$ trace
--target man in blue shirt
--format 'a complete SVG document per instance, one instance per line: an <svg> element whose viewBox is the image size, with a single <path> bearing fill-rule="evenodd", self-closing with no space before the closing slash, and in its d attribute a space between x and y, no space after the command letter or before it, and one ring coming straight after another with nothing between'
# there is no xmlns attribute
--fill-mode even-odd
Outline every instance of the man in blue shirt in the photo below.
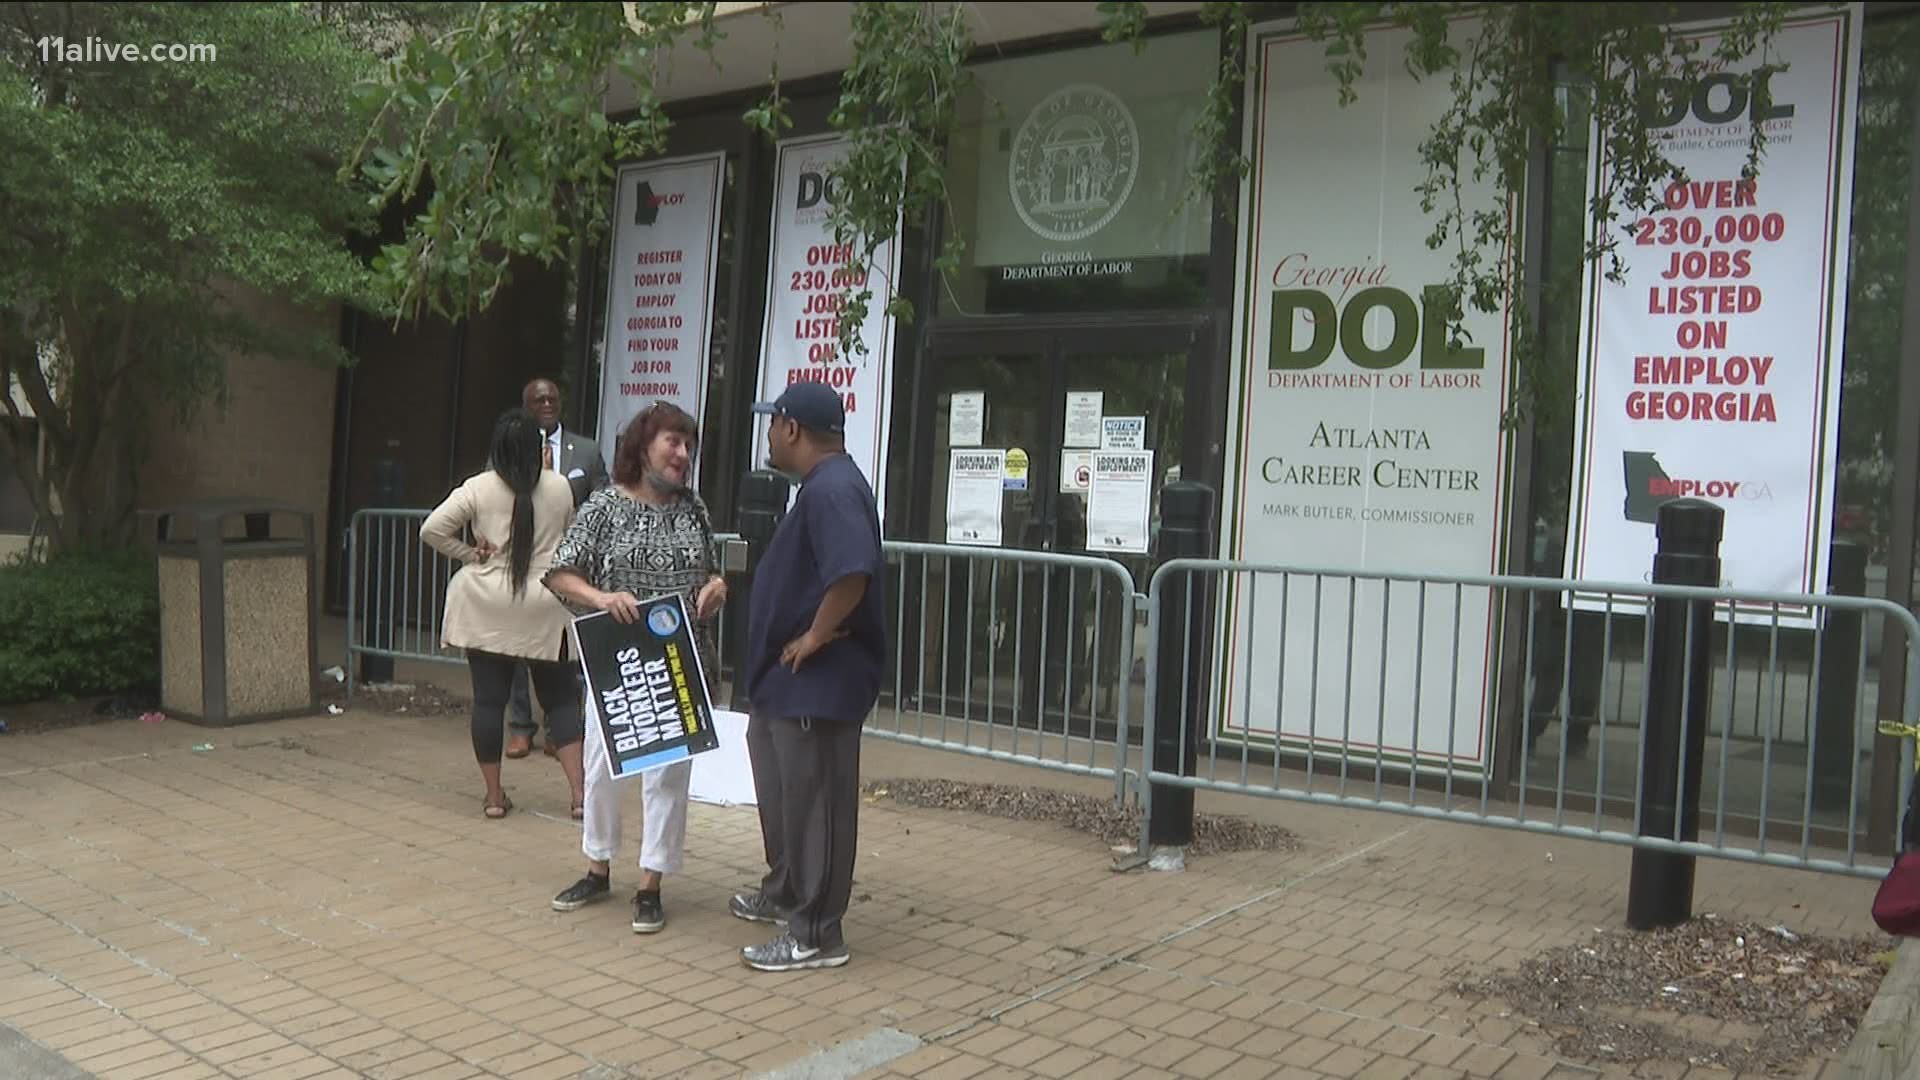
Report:
<svg viewBox="0 0 1920 1080"><path fill-rule="evenodd" d="M884 563L876 501L870 484L844 448L845 415L840 396L822 383L794 383L774 402L753 407L769 418L770 465L801 484L796 498L756 566L750 605L745 677L751 711L747 739L769 870L758 891L734 896L729 907L738 918L786 926L786 931L768 943L743 949L743 963L760 971L786 971L842 966L850 959L840 925L851 900L859 802L859 753L862 728L877 698L887 650L882 596Z"/></svg>

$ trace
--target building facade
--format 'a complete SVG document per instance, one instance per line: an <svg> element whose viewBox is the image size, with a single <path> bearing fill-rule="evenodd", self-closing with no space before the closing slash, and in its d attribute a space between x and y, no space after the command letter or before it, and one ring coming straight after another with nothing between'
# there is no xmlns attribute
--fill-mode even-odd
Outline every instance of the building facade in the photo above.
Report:
<svg viewBox="0 0 1920 1080"><path fill-rule="evenodd" d="M1235 132L1254 169L1239 189L1190 199L1186 181L1223 40L1191 4L1154 4L1144 47L1102 42L1095 4L970 5L980 49L950 148L947 200L927 225L905 229L879 268L919 317L871 321L866 358L837 357L819 300L842 280L820 229L850 4L723 5L721 67L689 46L669 57L659 89L675 120L664 158L623 167L607 242L577 268L525 268L494 309L461 325L390 326L342 313L342 337L360 363L293 407L279 386L247 379L212 432L180 433L150 475L168 497L256 493L181 463L256 455L255 429L298 418L300 438L272 446L327 526L328 602L344 606L344 528L357 509L428 505L482 464L492 420L536 374L562 383L567 426L613 447L613 421L656 396L687 402L701 418L700 486L726 530L745 474L762 460L749 404L795 377L834 380L849 394L856 448L881 491L888 538L1112 557L1145 589L1157 563L1160 495L1170 481L1198 481L1216 493L1212 525L1222 557L1310 569L1462 576L1503 574L1624 580L1651 561L1651 520L1622 496L1745 491L1727 498L1729 586L1824 592L1833 563L1864 559L1867 594L1912 606L1920 468L1920 217L1913 213L1920 126L1920 19L1907 3L1809 9L1795 29L1794 113L1737 116L1724 98L1674 124L1677 145L1724 152L1715 124L1769 123L1789 137L1752 201L1736 186L1702 191L1696 248L1749 251L1765 286L1729 271L1688 276L1675 302L1725 297L1726 318L1680 320L1678 344L1632 339L1672 313L1640 287L1627 307L1581 257L1599 147L1578 122L1561 145L1537 147L1524 190L1506 196L1543 358L1527 377L1562 391L1569 408L1506 423L1515 372L1504 318L1478 316L1471 343L1444 341L1425 290L1447 278L1448 254L1428 247L1419 142L1447 102L1447 87L1405 77L1394 35L1382 35L1353 105L1341 106L1321 47L1297 37L1276 5L1248 41L1249 78ZM1275 745L1332 741L1389 759L1510 775L1541 715L1591 721L1634 682L1640 640L1619 649L1632 660L1574 673L1566 657L1592 651L1581 601L1519 605L1488 591L1476 605L1429 617L1451 647L1359 696L1358 715L1383 717L1377 737L1343 737L1292 690L1249 681L1268 655L1322 665L1303 643L1327 616L1237 592L1223 598L1213 689L1248 706L1223 708L1214 735ZM1341 608L1340 618L1378 631L1339 662L1368 672L1429 639L1390 588ZM742 123L777 59L795 126L776 144ZM1798 481L1713 471L1729 456L1761 461L1778 445L1813 461ZM1867 641L1882 710L1902 696L1904 642ZM1406 732L1383 692L1468 718ZM1741 698L1754 740L1813 735ZM928 664L959 664L958 647L920 637ZM958 268L935 267L949 237L965 242ZM1672 253L1655 238L1641 271L1657 274ZM1759 398L1787 420L1750 431ZM1775 320L1749 303L1741 288L1764 288ZM1081 658L1098 682L1123 660ZM1685 425L1644 426L1694 406Z"/></svg>

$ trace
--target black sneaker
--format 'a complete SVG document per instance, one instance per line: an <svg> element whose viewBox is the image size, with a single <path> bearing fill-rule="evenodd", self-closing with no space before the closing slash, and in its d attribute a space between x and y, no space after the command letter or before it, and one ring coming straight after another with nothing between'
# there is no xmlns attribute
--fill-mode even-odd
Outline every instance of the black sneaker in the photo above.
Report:
<svg viewBox="0 0 1920 1080"><path fill-rule="evenodd" d="M596 877L590 873L556 896L552 902L553 910L564 912L574 911L596 902L607 899L610 895L610 877Z"/></svg>
<svg viewBox="0 0 1920 1080"><path fill-rule="evenodd" d="M656 892L637 892L634 899L634 913L631 926L635 933L655 933L664 928L666 920L660 894Z"/></svg>
<svg viewBox="0 0 1920 1080"><path fill-rule="evenodd" d="M757 891L737 893L730 899L729 910L735 917L746 921L785 926L787 922L786 916L761 892Z"/></svg>

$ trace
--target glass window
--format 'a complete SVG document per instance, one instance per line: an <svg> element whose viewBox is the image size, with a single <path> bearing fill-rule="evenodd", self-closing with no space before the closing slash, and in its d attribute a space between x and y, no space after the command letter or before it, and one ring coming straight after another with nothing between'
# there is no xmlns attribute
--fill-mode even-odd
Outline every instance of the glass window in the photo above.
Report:
<svg viewBox="0 0 1920 1080"><path fill-rule="evenodd" d="M982 64L960 104L949 155L948 228L965 243L960 268L937 283L941 314L965 316L1022 312L1064 312L1146 307L1176 308L1204 304L1213 201L1208 197L1184 200L1200 148L1194 137L1209 82L1218 64L1218 35L1205 31L1150 39L1141 53L1127 43Z"/></svg>

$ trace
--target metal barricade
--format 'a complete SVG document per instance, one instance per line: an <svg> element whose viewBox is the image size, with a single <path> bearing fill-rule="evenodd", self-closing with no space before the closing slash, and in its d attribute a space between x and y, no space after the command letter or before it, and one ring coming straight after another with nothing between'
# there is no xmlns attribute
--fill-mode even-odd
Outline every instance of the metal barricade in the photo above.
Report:
<svg viewBox="0 0 1920 1080"><path fill-rule="evenodd" d="M351 520L347 540L347 586L346 665L349 698L358 681L358 660L367 657L458 665L466 663L461 651L444 646L441 634L448 585L459 566L422 542L419 532L432 511L417 509L372 509L355 512ZM727 543L739 538L733 534L715 534L717 566ZM716 618L715 634L720 643L728 641L724 609Z"/></svg>
<svg viewBox="0 0 1920 1080"><path fill-rule="evenodd" d="M1143 767L1142 842L1154 784L1400 813L1675 852L1877 878L1891 863L1861 858L1863 825L1872 809L1902 806L1914 773L1907 742L1875 759L1875 734L1896 735L1920 721L1920 620L1887 600L1512 577L1401 575L1184 558L1159 566L1148 587L1149 656L1163 633L1187 634L1184 663L1164 671L1149 663L1143 741L1152 747L1158 725L1181 721L1168 706L1199 697L1202 726L1177 770ZM1704 642L1713 668L1704 703L1687 679L1679 714L1704 708L1703 737L1682 745L1678 760L1648 762L1649 724L1666 725L1671 711L1653 702L1648 676L1657 663L1648 615L1657 600L1686 602L1685 656L1667 657L1684 672ZM1885 653L1905 659L1897 699L1882 700L1880 669L1869 665L1864 641L1881 636ZM1658 791L1697 792L1698 815L1690 829L1671 808L1649 823L1650 780ZM1178 590L1204 614L1186 627L1161 626L1162 601Z"/></svg>
<svg viewBox="0 0 1920 1080"><path fill-rule="evenodd" d="M1140 600L1132 577L1120 563L1099 557L895 541L883 543L889 569L887 591L892 610L890 674L866 733L876 737L1114 780L1117 799L1125 796L1130 747L1139 745L1133 721L1144 701L1143 662L1137 651Z"/></svg>

